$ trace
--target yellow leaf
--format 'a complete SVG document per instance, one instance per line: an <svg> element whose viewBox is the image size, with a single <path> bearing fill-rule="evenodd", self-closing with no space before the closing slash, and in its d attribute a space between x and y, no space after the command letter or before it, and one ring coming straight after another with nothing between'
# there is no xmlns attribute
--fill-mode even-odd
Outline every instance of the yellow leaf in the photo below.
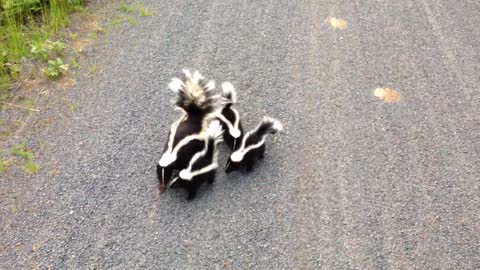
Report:
<svg viewBox="0 0 480 270"><path fill-rule="evenodd" d="M374 95L382 100L387 103L395 103L400 101L401 97L399 93L392 89L388 88L376 88L374 91Z"/></svg>
<svg viewBox="0 0 480 270"><path fill-rule="evenodd" d="M329 24L333 29L338 29L343 30L347 28L348 24L349 23L345 20L329 16L325 18L325 23Z"/></svg>

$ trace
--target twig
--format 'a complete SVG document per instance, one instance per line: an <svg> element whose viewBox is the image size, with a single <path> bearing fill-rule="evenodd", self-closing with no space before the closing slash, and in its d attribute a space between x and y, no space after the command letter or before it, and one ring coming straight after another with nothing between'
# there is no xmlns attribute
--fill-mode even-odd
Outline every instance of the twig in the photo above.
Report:
<svg viewBox="0 0 480 270"><path fill-rule="evenodd" d="M2 101L1 102L2 104L6 104L7 105L16 107L31 111L36 112L40 112L40 110L26 107L18 105L15 104Z"/></svg>

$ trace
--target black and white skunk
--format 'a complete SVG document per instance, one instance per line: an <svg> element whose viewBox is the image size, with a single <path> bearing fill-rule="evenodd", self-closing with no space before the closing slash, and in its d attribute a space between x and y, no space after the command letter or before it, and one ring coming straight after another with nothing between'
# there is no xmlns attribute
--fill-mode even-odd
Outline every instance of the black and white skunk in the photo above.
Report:
<svg viewBox="0 0 480 270"><path fill-rule="evenodd" d="M205 182L210 184L213 183L216 175L216 169L218 168L217 157L217 144L222 141L221 137L223 132L222 127L218 121L212 121L209 125L204 142L204 148L200 151L194 154L194 155L189 162L187 167L181 170L178 176L169 183L169 187L174 188L184 188L188 193L187 200L192 200L195 196L199 187Z"/></svg>
<svg viewBox="0 0 480 270"><path fill-rule="evenodd" d="M230 156L225 168L225 172L228 174L232 171L239 170L242 166L246 167L247 171L251 171L257 159L261 159L264 157L265 147L265 141L268 134L274 134L282 130L283 128L282 124L279 121L269 117L264 117L260 123L255 129L248 132L245 135L242 139L241 144L238 149L233 152Z"/></svg>
<svg viewBox="0 0 480 270"><path fill-rule="evenodd" d="M181 170L187 167L191 159L195 153L203 149L204 143L205 132L214 110L217 97L212 94L216 84L211 80L206 80L197 70L192 75L189 70L184 70L182 78L173 78L170 84L168 85L169 89L178 94L176 105L177 109L182 110L182 116L171 126L167 142L165 146L163 154L157 165L157 176L160 182L160 192L165 191L166 187L172 176L174 170Z"/></svg>
<svg viewBox="0 0 480 270"><path fill-rule="evenodd" d="M222 85L222 98L224 106L221 111L217 112L216 117L221 121L222 127L227 131L223 133L223 138L225 142L232 150L236 150L239 146L241 142L244 132L241 122L240 115L236 109L232 108L232 105L236 103L237 99L237 95L233 85L229 82L224 82Z"/></svg>

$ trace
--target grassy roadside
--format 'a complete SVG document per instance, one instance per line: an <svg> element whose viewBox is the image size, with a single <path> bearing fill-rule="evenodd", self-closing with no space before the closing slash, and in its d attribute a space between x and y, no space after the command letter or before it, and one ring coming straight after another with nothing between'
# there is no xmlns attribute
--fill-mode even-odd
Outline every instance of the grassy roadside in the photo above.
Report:
<svg viewBox="0 0 480 270"><path fill-rule="evenodd" d="M12 95L9 91L12 84L16 80L24 73L29 71L25 71L23 65L27 61L38 61L42 68L43 73L48 77L53 78L58 78L68 67L61 58L61 53L65 46L62 40L56 38L56 34L69 23L69 14L75 11L83 11L83 0L0 0L0 101L7 99Z"/></svg>
<svg viewBox="0 0 480 270"><path fill-rule="evenodd" d="M53 164L41 164L39 156L48 143L43 140L41 132L59 120L65 119L83 109L83 105L70 91L74 86L102 73L105 67L97 63L96 54L111 45L105 37L110 33L122 29L135 27L136 23L155 15L139 1L111 0L104 1L84 0L8 0L8 2L20 3L41 4L23 13L9 11L20 16L8 23L4 16L0 25L0 80L4 87L0 89L0 178L10 178L18 174L25 176L36 174L40 171L57 174ZM5 7L6 0L0 0L0 17L5 15ZM70 5L62 7L49 4L53 2ZM62 19L54 19L57 15Z"/></svg>

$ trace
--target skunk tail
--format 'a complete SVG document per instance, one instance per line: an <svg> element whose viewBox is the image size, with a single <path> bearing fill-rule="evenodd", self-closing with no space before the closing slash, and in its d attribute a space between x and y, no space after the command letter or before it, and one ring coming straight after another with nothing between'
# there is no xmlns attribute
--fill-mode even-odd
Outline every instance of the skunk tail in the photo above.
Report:
<svg viewBox="0 0 480 270"><path fill-rule="evenodd" d="M225 82L221 84L222 90L222 95L223 101L225 105L229 105L233 104L237 102L237 94L234 87L232 83L229 82Z"/></svg>
<svg viewBox="0 0 480 270"><path fill-rule="evenodd" d="M255 131L259 136L262 136L269 133L274 134L282 130L283 126L278 120L265 116L262 120L258 126Z"/></svg>
<svg viewBox="0 0 480 270"><path fill-rule="evenodd" d="M180 78L173 78L168 87L172 91L178 94L178 97L176 102L176 106L184 110L190 115L205 115L211 112L215 109L215 104L216 98L211 90L215 89L215 82L212 80L206 80L197 70L193 74L188 70L183 70L183 76Z"/></svg>
<svg viewBox="0 0 480 270"><path fill-rule="evenodd" d="M217 144L222 141L222 135L224 131L222 128L222 125L221 125L219 120L215 120L211 122L210 123L206 132L207 134L209 143L212 142L215 144Z"/></svg>

